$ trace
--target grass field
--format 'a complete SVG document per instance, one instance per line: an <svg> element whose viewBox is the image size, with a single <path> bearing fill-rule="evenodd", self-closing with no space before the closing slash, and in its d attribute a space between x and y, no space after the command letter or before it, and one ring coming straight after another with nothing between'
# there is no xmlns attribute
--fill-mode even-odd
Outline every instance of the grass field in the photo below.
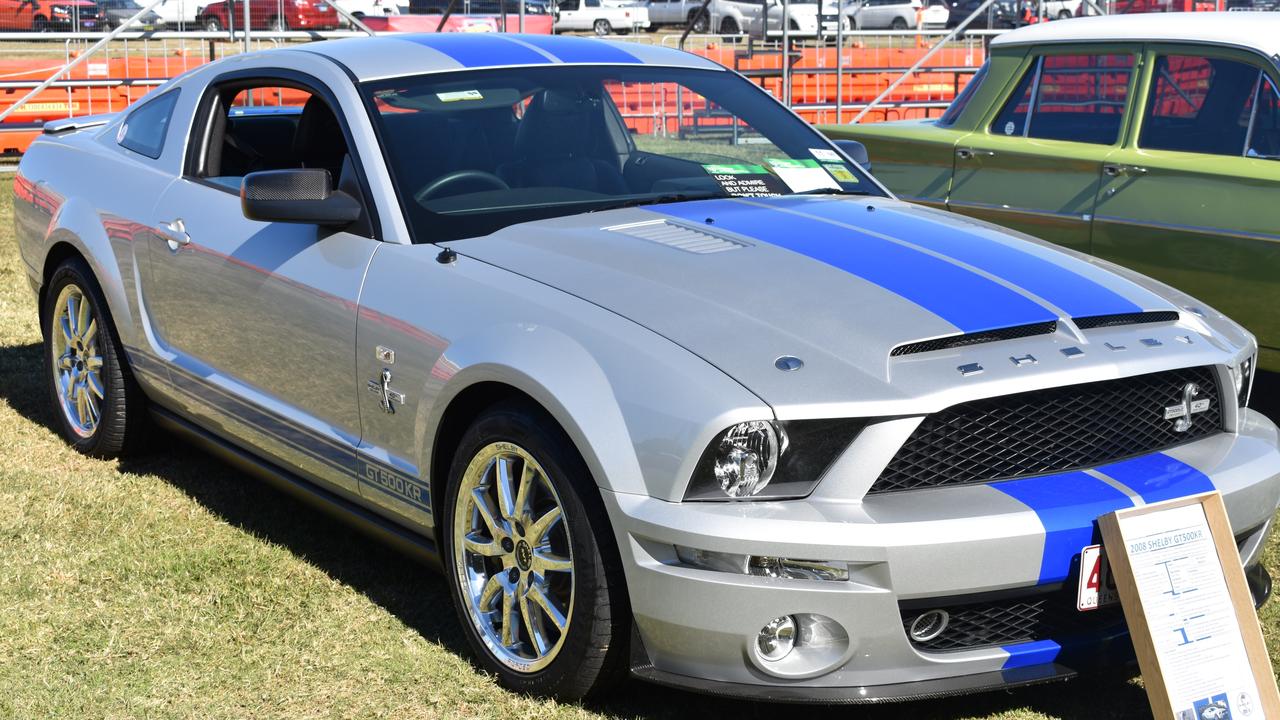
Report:
<svg viewBox="0 0 1280 720"><path fill-rule="evenodd" d="M53 417L39 369L41 352L34 305L13 243L9 180L0 181L0 718L436 718L469 717L515 718L684 717L774 718L790 709L706 698L632 682L603 702L581 708L507 694L469 664L442 578L217 462L162 437L151 454L122 463L86 459L67 448L51 428ZM1148 716L1144 692L1135 679L1111 677L952 700L862 709L838 708L804 710L805 717L926 718L1115 718ZM1280 648L1280 615L1273 601L1262 614L1272 657ZM1274 574L1278 557L1273 543L1267 559Z"/></svg>

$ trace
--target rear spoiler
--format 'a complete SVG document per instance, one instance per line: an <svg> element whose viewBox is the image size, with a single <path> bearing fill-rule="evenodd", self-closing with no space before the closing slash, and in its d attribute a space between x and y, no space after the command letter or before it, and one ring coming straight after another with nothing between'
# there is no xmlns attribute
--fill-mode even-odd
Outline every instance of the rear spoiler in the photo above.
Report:
<svg viewBox="0 0 1280 720"><path fill-rule="evenodd" d="M116 114L108 113L55 120L44 123L43 128L43 135L54 135L102 126L108 123Z"/></svg>

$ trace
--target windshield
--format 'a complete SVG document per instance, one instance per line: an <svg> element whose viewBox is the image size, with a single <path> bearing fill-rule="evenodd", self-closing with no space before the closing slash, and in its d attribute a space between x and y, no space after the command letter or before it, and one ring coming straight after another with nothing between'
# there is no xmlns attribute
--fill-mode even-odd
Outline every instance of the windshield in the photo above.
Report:
<svg viewBox="0 0 1280 720"><path fill-rule="evenodd" d="M585 65L552 67L540 66L415 76L365 83L364 91L375 112L377 131L415 238L423 243L479 236L516 223L612 208L720 197L753 197L799 193L883 194L875 184L818 133L748 81L732 73L714 70Z"/></svg>

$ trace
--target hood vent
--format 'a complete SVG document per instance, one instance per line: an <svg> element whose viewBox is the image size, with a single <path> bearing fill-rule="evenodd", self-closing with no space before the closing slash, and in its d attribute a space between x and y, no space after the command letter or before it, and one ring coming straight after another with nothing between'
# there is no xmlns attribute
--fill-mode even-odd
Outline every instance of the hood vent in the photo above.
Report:
<svg viewBox="0 0 1280 720"><path fill-rule="evenodd" d="M890 352L891 357L943 350L985 343L1054 333L1057 329L1057 320L993 330L957 335L899 345Z"/></svg>
<svg viewBox="0 0 1280 720"><path fill-rule="evenodd" d="M679 224L666 220L655 220L609 227L604 230L638 238L695 254L713 254L748 247L746 243L717 234Z"/></svg>
<svg viewBox="0 0 1280 720"><path fill-rule="evenodd" d="M1126 313L1073 318L1074 324L1082 330L1128 325L1165 322L1176 322L1179 318L1179 313L1175 311L1154 311L1148 312Z"/></svg>

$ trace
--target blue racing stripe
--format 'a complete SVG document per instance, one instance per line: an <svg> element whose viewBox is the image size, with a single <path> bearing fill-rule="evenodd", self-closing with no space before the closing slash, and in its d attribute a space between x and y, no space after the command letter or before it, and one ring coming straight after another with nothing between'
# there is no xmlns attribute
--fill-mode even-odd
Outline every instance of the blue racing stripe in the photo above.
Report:
<svg viewBox="0 0 1280 720"><path fill-rule="evenodd" d="M1134 506L1129 496L1118 489L1083 472L1072 472L995 483L989 486L1023 502L1034 511L1044 527L1045 537L1038 583L1043 584L1062 582L1067 579L1074 559L1084 547L1095 544L1095 521L1100 515L1119 509Z"/></svg>
<svg viewBox="0 0 1280 720"><path fill-rule="evenodd" d="M519 37L519 42L526 43L553 55L565 63L628 64L641 63L639 59L614 43L602 40L582 38L574 38L552 35L524 35Z"/></svg>
<svg viewBox="0 0 1280 720"><path fill-rule="evenodd" d="M946 261L886 240L847 229L837 228L824 221L731 200L708 200L649 208L654 211L700 224L713 217L715 226L805 255L881 286L941 317L966 333L983 331L1056 319L1052 312L1022 295L977 274Z"/></svg>
<svg viewBox="0 0 1280 720"><path fill-rule="evenodd" d="M467 68L474 68L517 65L545 65L554 61L530 47L494 34L448 33L404 36L400 39L416 43L447 55Z"/></svg>
<svg viewBox="0 0 1280 720"><path fill-rule="evenodd" d="M1050 640L1040 640L1002 647L1009 655L1001 669L1008 670L1053 662L1057 657L1062 647L1057 642Z"/></svg>
<svg viewBox="0 0 1280 720"><path fill-rule="evenodd" d="M1011 282L1056 306L1072 317L1138 312L1145 309L1103 285L1064 266L994 239L953 226L942 228L937 222L902 212L867 213L862 204L827 198L786 198L789 207L808 214L886 234L952 258ZM1065 257L1064 262L1079 262ZM1162 301L1159 308L1168 307Z"/></svg>
<svg viewBox="0 0 1280 720"><path fill-rule="evenodd" d="M1200 493L1213 491L1215 487L1209 478L1199 470L1177 459L1162 453L1154 453L1097 468L1100 472L1125 485L1139 494L1146 503L1153 503Z"/></svg>

